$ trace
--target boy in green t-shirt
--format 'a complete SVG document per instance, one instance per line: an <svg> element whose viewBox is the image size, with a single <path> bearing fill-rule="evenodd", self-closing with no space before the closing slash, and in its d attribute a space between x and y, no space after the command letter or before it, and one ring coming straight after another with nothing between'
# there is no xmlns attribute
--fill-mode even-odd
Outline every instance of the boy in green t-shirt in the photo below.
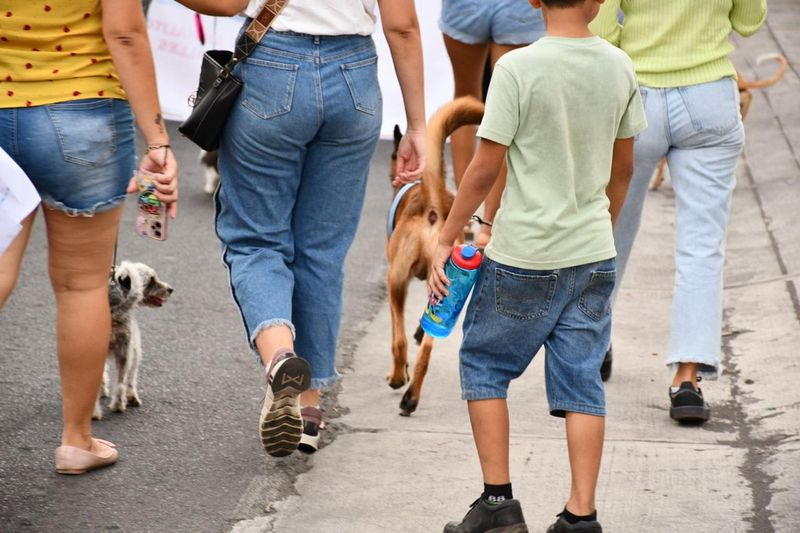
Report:
<svg viewBox="0 0 800 533"><path fill-rule="evenodd" d="M490 85L484 118L478 132L480 145L465 174L440 237L428 288L439 299L448 292L443 267L463 226L490 190L506 157L508 165L507 182L484 261L464 321L464 336L460 352L462 396L467 402L484 481L484 491L461 522L446 525L445 533L527 532L519 501L513 499L508 463L509 427L506 399L509 382L522 374L540 347L546 348L545 375L550 414L565 418L572 479L570 498L549 532L602 532L595 510L595 491L603 447L605 402L600 370L610 336L610 297L615 282L614 245L611 227L623 204L632 171L633 137L647 126L632 63L624 53L591 33L588 26L604 0L529 0L534 7L543 9L547 36L527 47L510 52L498 60Z"/></svg>

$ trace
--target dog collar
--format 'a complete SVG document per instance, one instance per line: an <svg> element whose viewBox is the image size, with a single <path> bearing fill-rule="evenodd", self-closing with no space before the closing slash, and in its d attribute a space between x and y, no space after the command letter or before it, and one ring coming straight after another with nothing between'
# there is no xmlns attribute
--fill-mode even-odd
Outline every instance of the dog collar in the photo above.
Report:
<svg viewBox="0 0 800 533"><path fill-rule="evenodd" d="M416 181L406 184L397 192L394 198L389 211L387 221L387 239L391 237L394 230L396 211L404 195L413 187L421 183L420 179Z"/></svg>

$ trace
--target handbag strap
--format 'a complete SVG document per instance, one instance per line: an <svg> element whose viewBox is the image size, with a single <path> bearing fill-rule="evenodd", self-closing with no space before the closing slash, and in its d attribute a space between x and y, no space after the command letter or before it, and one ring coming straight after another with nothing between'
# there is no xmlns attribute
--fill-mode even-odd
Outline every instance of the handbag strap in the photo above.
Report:
<svg viewBox="0 0 800 533"><path fill-rule="evenodd" d="M277 16L284 8L289 0L267 0L260 12L250 23L237 41L234 55L232 61L234 63L248 56L257 46L260 41L265 35Z"/></svg>

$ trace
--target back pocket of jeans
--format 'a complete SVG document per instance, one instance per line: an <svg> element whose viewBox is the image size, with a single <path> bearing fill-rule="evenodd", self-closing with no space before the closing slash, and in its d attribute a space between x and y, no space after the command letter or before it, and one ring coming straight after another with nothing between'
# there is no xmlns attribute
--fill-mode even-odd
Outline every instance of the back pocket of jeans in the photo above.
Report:
<svg viewBox="0 0 800 533"><path fill-rule="evenodd" d="M719 135L730 132L739 124L740 117L736 94L737 90L735 81L731 78L725 78L713 82L687 86L679 88L679 92L690 118L694 130L698 133L702 133Z"/></svg>
<svg viewBox="0 0 800 533"><path fill-rule="evenodd" d="M381 102L380 91L378 84L377 71L377 56L352 63L340 65L342 73L350 91L355 108L360 111L372 115L376 113Z"/></svg>
<svg viewBox="0 0 800 533"><path fill-rule="evenodd" d="M241 70L244 88L244 95L242 105L259 118L268 119L288 113L292 107L297 75L299 68L298 64L283 63L251 58L248 58Z"/></svg>
<svg viewBox="0 0 800 533"><path fill-rule="evenodd" d="M616 280L616 270L609 271L592 271L588 284L585 288L579 298L578 305L579 309L590 318L596 321L599 320L610 313L611 295L614 289Z"/></svg>
<svg viewBox="0 0 800 533"><path fill-rule="evenodd" d="M549 313L556 287L558 275L554 273L538 275L512 272L498 267L495 271L495 301L497 313L508 318L519 320L531 320L543 317Z"/></svg>
<svg viewBox="0 0 800 533"><path fill-rule="evenodd" d="M112 99L104 98L62 102L46 106L49 117L57 135L63 158L67 162L90 167L100 165L110 158L116 150L116 132Z"/></svg>

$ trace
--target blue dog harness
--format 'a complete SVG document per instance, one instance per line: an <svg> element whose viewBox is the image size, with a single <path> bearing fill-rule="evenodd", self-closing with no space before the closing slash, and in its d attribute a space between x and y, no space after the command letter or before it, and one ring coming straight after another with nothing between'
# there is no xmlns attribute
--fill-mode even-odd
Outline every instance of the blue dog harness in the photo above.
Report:
<svg viewBox="0 0 800 533"><path fill-rule="evenodd" d="M421 183L420 179L416 181L406 184L397 192L394 198L389 211L387 221L387 239L391 237L394 230L396 211L404 195L413 187Z"/></svg>

